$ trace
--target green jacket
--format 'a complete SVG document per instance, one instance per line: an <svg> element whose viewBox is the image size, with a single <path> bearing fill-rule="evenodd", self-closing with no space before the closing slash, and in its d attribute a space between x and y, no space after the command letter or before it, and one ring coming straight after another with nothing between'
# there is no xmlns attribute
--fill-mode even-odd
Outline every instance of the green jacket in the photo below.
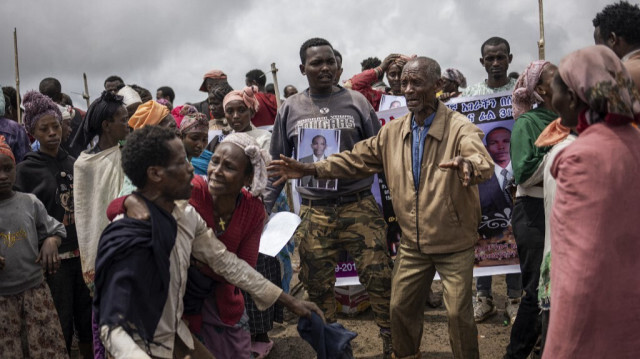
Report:
<svg viewBox="0 0 640 359"><path fill-rule="evenodd" d="M515 123L511 135L510 154L512 167L516 184L521 184L527 180L536 170L545 155L552 147L536 147L534 143L545 128L559 116L550 110L540 108L536 108L521 115Z"/></svg>

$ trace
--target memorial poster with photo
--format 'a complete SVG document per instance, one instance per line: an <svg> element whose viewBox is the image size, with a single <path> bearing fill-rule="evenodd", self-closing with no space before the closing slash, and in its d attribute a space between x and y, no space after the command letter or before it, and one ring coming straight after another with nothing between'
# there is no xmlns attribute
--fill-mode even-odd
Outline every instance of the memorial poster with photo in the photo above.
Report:
<svg viewBox="0 0 640 359"><path fill-rule="evenodd" d="M300 128L298 139L297 156L297 160L303 163L312 163L326 159L330 154L340 153L340 130L328 129ZM297 181L297 186L312 189L317 189L333 191L337 191L338 179L318 179L312 176L305 176Z"/></svg>
<svg viewBox="0 0 640 359"><path fill-rule="evenodd" d="M519 263L517 249L511 223L511 219L513 208L513 200L511 194L511 187L513 183L513 170L511 165L510 152L511 132L514 124L510 91L497 94L453 99L446 104L450 108L464 114L472 122L482 130L484 134L483 142L495 165L494 173L489 180L478 185L482 215L478 231L479 238L475 250L475 266L483 269L483 274L501 274L519 272Z"/></svg>
<svg viewBox="0 0 640 359"><path fill-rule="evenodd" d="M383 94L381 98L378 111L382 111L386 110L399 108L406 107L406 100L404 96L396 96Z"/></svg>

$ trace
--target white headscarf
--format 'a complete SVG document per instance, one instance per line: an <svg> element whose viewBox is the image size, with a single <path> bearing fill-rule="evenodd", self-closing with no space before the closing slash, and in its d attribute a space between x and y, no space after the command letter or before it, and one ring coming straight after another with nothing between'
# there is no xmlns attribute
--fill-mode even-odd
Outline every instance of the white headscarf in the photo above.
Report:
<svg viewBox="0 0 640 359"><path fill-rule="evenodd" d="M75 115L75 110L70 106L63 106L58 104L58 106L62 114L62 119L64 120L68 120L72 119Z"/></svg>
<svg viewBox="0 0 640 359"><path fill-rule="evenodd" d="M117 94L123 97L123 101L126 108L127 107L132 104L137 103L142 103L141 97L140 96L132 87L128 86L125 86L119 90Z"/></svg>
<svg viewBox="0 0 640 359"><path fill-rule="evenodd" d="M259 196L266 187L268 177L266 168L268 163L270 162L270 156L267 150L264 150L260 148L256 140L251 136L245 133L232 133L225 137L221 143L229 142L239 146L250 160L253 167L253 178L250 187L250 193L255 197Z"/></svg>

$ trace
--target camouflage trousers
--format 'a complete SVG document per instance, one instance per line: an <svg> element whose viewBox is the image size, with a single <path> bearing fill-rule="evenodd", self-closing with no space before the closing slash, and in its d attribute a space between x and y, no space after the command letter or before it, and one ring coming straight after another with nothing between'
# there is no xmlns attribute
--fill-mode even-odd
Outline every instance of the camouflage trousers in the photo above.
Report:
<svg viewBox="0 0 640 359"><path fill-rule="evenodd" d="M346 250L354 260L361 284L367 289L377 326L386 329L390 328L390 309L392 262L388 252L386 238L386 224L381 215L373 196L369 195L356 202L341 205L315 206L302 205L300 213L302 221L294 236L299 247L301 263L300 279L308 293L310 300L318 305L323 311L328 322L336 322L336 300L334 292L335 272L339 254Z"/></svg>

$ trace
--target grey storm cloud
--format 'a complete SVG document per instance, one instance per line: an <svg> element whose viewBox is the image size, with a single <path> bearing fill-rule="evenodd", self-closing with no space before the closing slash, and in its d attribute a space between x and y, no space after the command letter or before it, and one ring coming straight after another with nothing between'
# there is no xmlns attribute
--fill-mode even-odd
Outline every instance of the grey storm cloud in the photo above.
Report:
<svg viewBox="0 0 640 359"><path fill-rule="evenodd" d="M0 84L15 86L13 47L13 28L18 28L21 83L21 93L38 88L40 79L56 76L77 107L87 107L79 93L83 90L82 73L86 71L89 81L89 91L93 99L101 93L104 79L110 75L120 75L128 85L134 83L149 89L153 94L159 86L171 86L176 92L176 104L203 100L206 96L198 91L204 72L214 68L224 70L234 88L244 87L244 73L256 67L268 73L272 61L277 64L280 89L291 83L300 90L306 88L306 82L299 70L299 46L310 37L324 37L344 55L343 81L359 72L362 59L372 56L382 59L390 53L418 54L436 59L442 68L455 67L462 71L470 84L483 80L486 74L479 62L481 43L491 36L500 36L509 40L514 58L509 71L521 72L531 61L538 59L537 41L539 34L537 0L368 1L364 0L286 1L237 0L233 1L137 1L5 0L0 20ZM545 0L546 58L556 64L568 52L593 44L592 17L611 1L593 0Z"/></svg>

